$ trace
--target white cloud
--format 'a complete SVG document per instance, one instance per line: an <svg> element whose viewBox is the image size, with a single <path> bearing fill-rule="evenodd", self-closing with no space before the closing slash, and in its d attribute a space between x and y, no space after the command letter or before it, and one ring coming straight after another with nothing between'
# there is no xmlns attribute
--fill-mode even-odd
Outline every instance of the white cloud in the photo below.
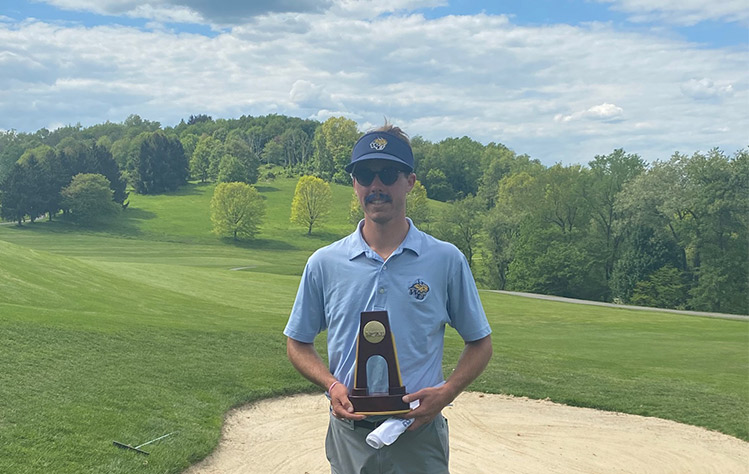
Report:
<svg viewBox="0 0 749 474"><path fill-rule="evenodd" d="M434 141L465 134L485 143L495 141L544 161L584 162L621 146L650 160L667 157L676 150L687 152L719 146L731 151L744 146L749 120L742 105L749 101L749 60L743 50L701 48L679 40L640 33L622 33L606 23L577 27L564 25L520 27L503 16L481 15L427 19L419 15L387 15L368 20L326 14L289 13L264 15L212 37L166 31L107 26L89 28L30 21L0 25L0 128L30 131L55 123L96 124L106 120L122 121L131 113L172 126L191 114L206 113L218 118L277 113L323 120L339 114L356 120L362 129L381 123L385 115L411 133ZM694 100L701 96L729 100Z"/></svg>
<svg viewBox="0 0 749 474"><path fill-rule="evenodd" d="M289 93L289 98L292 103L299 107L317 107L321 104L332 104L334 101L331 95L321 86L305 80L300 79L294 82Z"/></svg>
<svg viewBox="0 0 749 474"><path fill-rule="evenodd" d="M339 16L372 19L384 13L401 12L406 12L421 8L445 6L448 4L448 0L334 0L331 12Z"/></svg>
<svg viewBox="0 0 749 474"><path fill-rule="evenodd" d="M623 109L613 104L607 103L593 106L585 110L568 115L558 114L553 119L558 122L568 122L584 118L594 120L610 121L619 117L623 114Z"/></svg>
<svg viewBox="0 0 749 474"><path fill-rule="evenodd" d="M156 20L160 22L185 23L203 23L202 16L194 10L181 6L156 6L149 4L142 5L137 5L132 9L123 13L128 16L136 18L140 18Z"/></svg>
<svg viewBox="0 0 749 474"><path fill-rule="evenodd" d="M732 96L734 92L732 84L715 84L711 79L705 78L700 79L692 79L681 85L681 91L687 96L696 99L718 99Z"/></svg>
<svg viewBox="0 0 749 474"><path fill-rule="evenodd" d="M749 10L746 0L723 0L715 1L693 0L596 0L601 3L611 3L614 9L631 14L630 20L638 22L649 22L660 21L673 24L690 26L708 20L749 24Z"/></svg>
<svg viewBox="0 0 749 474"><path fill-rule="evenodd" d="M603 103L604 104L597 105L590 108L586 111L586 116L591 118L606 119L610 119L622 115L623 109L613 104Z"/></svg>

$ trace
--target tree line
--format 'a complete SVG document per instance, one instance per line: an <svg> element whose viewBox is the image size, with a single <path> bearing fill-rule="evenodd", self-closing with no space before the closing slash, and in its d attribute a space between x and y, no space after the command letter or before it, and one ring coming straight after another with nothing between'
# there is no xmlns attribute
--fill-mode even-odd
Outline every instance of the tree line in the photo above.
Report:
<svg viewBox="0 0 749 474"><path fill-rule="evenodd" d="M745 149L730 157L716 149L688 156L677 153L668 159L648 165L638 156L619 149L607 155L597 156L586 166L577 165L544 167L532 162L509 160L499 176L486 173L480 178L475 194L468 194L443 214L434 227L435 234L456 244L464 252L487 287L596 300L662 307L749 314L749 240L747 236L749 213L749 152ZM496 167L502 168L500 159L494 162Z"/></svg>
<svg viewBox="0 0 749 474"><path fill-rule="evenodd" d="M635 154L619 149L583 164L544 166L537 160L496 143L482 144L467 137L445 139L436 144L418 136L412 138L418 184L408 211L417 224L462 249L482 285L491 288L524 291L587 299L700 310L749 314L748 283L749 150L743 149L730 156L717 149L686 155L680 154L649 164ZM190 180L250 184L277 176L314 176L326 182L351 184L345 170L353 144L361 135L355 122L339 116L321 122L277 115L218 120L206 115L192 116L171 128L132 115L122 123L106 123L84 128L79 125L32 133L0 132L0 216L18 222L44 215L83 215L83 189L105 182L84 175L99 174L109 183L111 200L126 208L128 191L152 195L176 189ZM426 197L450 203L438 214L425 205ZM361 217L356 202L352 202L351 221ZM77 193L66 190L78 175Z"/></svg>

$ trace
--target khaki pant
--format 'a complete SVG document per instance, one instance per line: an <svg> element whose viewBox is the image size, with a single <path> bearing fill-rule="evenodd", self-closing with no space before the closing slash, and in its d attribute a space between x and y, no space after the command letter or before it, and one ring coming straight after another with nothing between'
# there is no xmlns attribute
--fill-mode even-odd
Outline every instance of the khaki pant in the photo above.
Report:
<svg viewBox="0 0 749 474"><path fill-rule="evenodd" d="M331 465L331 474L449 474L449 433L446 419L440 414L432 422L413 431L406 431L392 444L378 450L371 447L365 441L371 430L363 427L353 427L352 422L336 419L331 415L325 444L327 457Z"/></svg>

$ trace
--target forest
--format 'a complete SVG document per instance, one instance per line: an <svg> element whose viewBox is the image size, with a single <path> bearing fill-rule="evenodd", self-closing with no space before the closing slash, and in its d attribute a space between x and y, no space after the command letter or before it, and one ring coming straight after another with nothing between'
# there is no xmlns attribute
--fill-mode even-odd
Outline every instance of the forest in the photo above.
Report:
<svg viewBox="0 0 749 474"><path fill-rule="evenodd" d="M415 135L411 139L416 161L415 174L431 199L450 204L418 218L417 225L460 248L466 256L481 287L658 307L749 314L749 148L728 153L717 148L663 157L648 163L636 154L618 148L605 155L579 158L587 165L559 163L549 166L496 142L483 144L468 137L447 138L435 143ZM121 123L108 122L87 127L78 125L26 133L0 130L0 218L20 224L43 217L74 220L90 211L82 197L89 188L104 186L107 199L126 211L129 193L158 194L175 190L192 180L203 182L246 182L313 175L329 182L349 185L351 179L343 169L361 132L354 121L338 116L322 122L278 115L217 119L200 113L170 127L132 115Z"/></svg>

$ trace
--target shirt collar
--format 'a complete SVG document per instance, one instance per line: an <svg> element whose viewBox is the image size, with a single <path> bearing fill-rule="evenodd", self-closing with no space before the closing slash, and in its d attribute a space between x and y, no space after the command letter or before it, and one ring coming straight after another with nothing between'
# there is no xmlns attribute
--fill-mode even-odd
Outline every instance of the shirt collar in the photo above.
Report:
<svg viewBox="0 0 749 474"><path fill-rule="evenodd" d="M407 217L409 225L409 230L404 240L392 254L395 255L405 250L409 250L413 252L418 256L421 252L422 243L421 232L416 228L411 219ZM348 237L350 241L348 255L349 260L352 260L363 253L373 252L362 236L361 231L365 220L361 220L357 226L357 230Z"/></svg>

